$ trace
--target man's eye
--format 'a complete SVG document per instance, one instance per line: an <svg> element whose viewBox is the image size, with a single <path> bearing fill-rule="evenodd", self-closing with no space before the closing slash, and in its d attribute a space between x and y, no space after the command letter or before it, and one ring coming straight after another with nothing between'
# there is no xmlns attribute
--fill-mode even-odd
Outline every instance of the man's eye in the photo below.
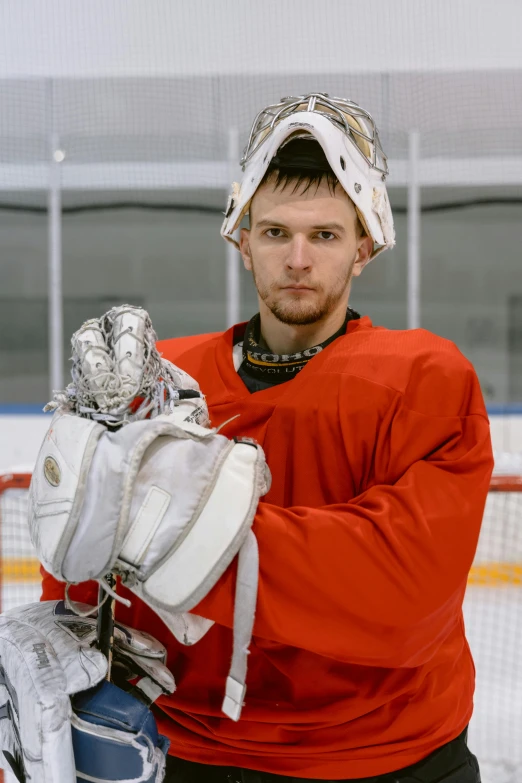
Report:
<svg viewBox="0 0 522 783"><path fill-rule="evenodd" d="M282 230L279 228L269 228L266 233L269 237L274 238L278 238L282 236Z"/></svg>
<svg viewBox="0 0 522 783"><path fill-rule="evenodd" d="M322 231L318 233L318 235L320 239L330 241L335 238L335 236L332 232L328 231Z"/></svg>

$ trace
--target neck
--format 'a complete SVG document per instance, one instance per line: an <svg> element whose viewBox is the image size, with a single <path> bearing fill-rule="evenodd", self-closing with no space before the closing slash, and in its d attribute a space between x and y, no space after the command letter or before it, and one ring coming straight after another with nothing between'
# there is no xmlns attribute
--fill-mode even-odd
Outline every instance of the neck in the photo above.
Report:
<svg viewBox="0 0 522 783"><path fill-rule="evenodd" d="M334 310L323 319L308 325L301 325L297 326L285 324L278 320L264 304L260 301L260 321L261 329L260 342L268 348L274 354L290 354L302 351L322 343L340 329L346 318L347 301L342 300Z"/></svg>

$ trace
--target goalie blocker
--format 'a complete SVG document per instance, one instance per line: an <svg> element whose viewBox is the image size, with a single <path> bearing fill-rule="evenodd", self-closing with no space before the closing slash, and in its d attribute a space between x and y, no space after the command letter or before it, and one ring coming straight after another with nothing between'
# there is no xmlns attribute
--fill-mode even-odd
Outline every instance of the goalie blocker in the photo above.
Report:
<svg viewBox="0 0 522 783"><path fill-rule="evenodd" d="M74 783L84 781L100 783L160 783L164 776L168 739L158 734L154 717L147 705L153 699L144 695L166 693L174 691L174 681L163 662L165 650L153 637L123 626L116 627L114 655L116 669L123 666L128 677L138 676L137 687L128 693L104 679L107 667L106 659L91 643L95 636L95 625L92 620L79 617L65 608L63 601L49 601L19 607L0 615L0 767L10 770L21 783Z"/></svg>

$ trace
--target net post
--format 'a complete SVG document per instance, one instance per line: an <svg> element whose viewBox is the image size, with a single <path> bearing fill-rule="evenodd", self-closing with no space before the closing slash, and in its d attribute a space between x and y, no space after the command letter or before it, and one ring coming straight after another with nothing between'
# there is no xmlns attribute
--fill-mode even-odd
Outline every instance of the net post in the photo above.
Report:
<svg viewBox="0 0 522 783"><path fill-rule="evenodd" d="M49 141L49 156L48 217L48 274L49 338L50 398L54 391L63 388L63 302L62 279L62 224L61 174L60 165L64 158L64 154L59 145L59 138L54 129L54 88L52 79L48 81L47 98Z"/></svg>
<svg viewBox="0 0 522 783"><path fill-rule="evenodd" d="M421 276L420 261L420 230L421 210L419 169L420 155L420 133L416 130L411 130L408 137L408 204L407 219L408 247L408 329L415 329L420 327L420 280Z"/></svg>

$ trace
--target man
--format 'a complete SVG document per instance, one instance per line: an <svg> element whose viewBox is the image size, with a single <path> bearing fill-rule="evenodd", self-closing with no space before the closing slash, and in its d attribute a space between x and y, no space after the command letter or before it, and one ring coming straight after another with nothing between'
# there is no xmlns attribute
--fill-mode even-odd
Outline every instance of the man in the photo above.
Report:
<svg viewBox="0 0 522 783"><path fill-rule="evenodd" d="M177 680L177 691L156 701L155 713L160 731L171 739L166 780L172 783L206 781L365 780L369 782L480 783L478 764L466 745L466 729L472 713L474 669L464 632L462 606L467 576L475 552L492 466L489 426L477 378L470 364L451 343L425 331L387 331L348 307L352 281L375 255L393 244L393 223L384 185L387 167L372 118L355 104L315 93L268 107L256 119L243 161L244 178L231 197L222 232L230 240L245 214L250 214L250 227L241 229L240 248L244 264L253 275L259 298L259 314L221 334L168 340L158 344L164 356L196 379L206 395L211 421L228 438L251 436L263 447L272 476L272 488L259 503L252 527L259 545L259 589L247 680L248 690L240 721L231 722L220 711L229 662L236 566L235 560L193 612L215 623L197 644L187 648L177 642L151 609L122 587L121 594L132 599L132 608L118 607L119 620L154 634L168 648L168 666ZM43 599L63 598L63 584L44 574ZM95 584L71 587L71 598L96 604Z"/></svg>

